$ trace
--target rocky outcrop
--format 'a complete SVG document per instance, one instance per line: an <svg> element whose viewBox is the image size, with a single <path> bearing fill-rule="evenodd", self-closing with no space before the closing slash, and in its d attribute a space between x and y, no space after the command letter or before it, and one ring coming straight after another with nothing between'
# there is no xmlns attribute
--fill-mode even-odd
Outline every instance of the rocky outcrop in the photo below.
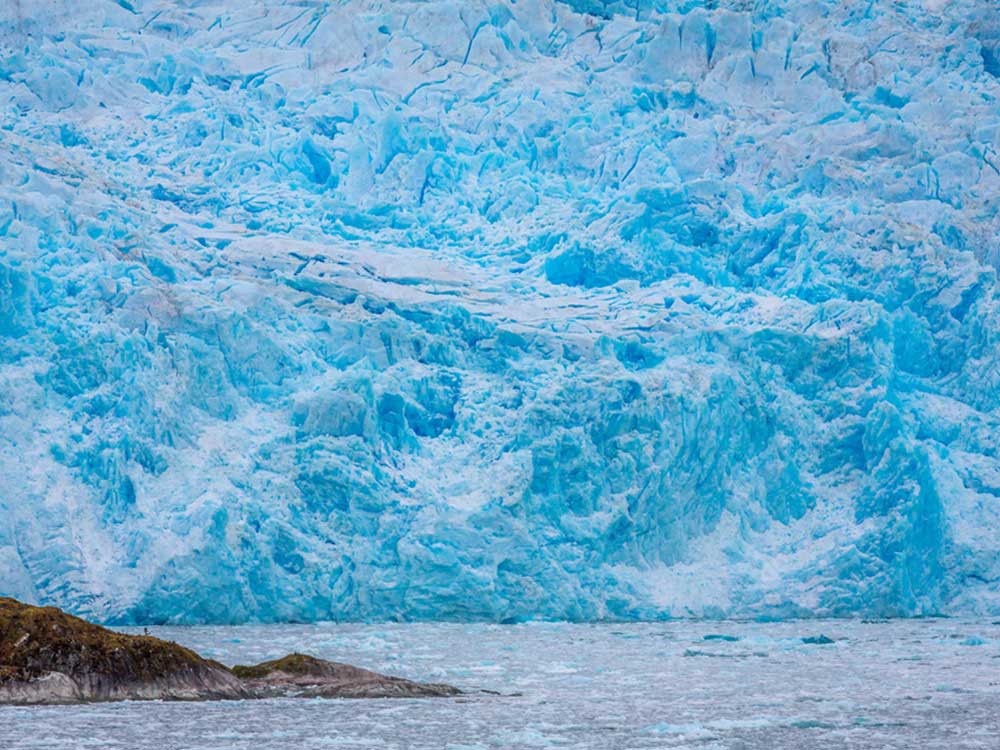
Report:
<svg viewBox="0 0 1000 750"><path fill-rule="evenodd" d="M91 701L159 699L181 700L242 698L250 695L239 679L223 665L206 659L178 644L147 636L133 636L112 631L70 615L56 608L28 606L10 598L0 598L0 703L53 703Z"/></svg>
<svg viewBox="0 0 1000 750"><path fill-rule="evenodd" d="M428 697L456 696L460 691L449 685L420 683L396 677L387 676L349 665L320 659L307 655L295 653L276 660L264 662L254 666L236 666L232 668L233 674L242 679L245 686L257 697L270 697L294 695L305 697L349 698Z"/></svg>
<svg viewBox="0 0 1000 750"><path fill-rule="evenodd" d="M0 598L0 703L39 704L126 700L209 700L287 697L370 698L451 696L461 692L448 685L419 683L297 653L253 666L238 666L230 669L177 644L148 636L133 636L112 631L50 607L33 607L9 598Z"/></svg>

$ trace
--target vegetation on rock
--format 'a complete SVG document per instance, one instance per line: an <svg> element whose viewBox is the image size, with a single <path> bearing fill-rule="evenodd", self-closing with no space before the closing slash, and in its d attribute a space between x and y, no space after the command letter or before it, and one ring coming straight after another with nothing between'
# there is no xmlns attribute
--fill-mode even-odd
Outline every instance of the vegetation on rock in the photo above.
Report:
<svg viewBox="0 0 1000 750"><path fill-rule="evenodd" d="M321 675L326 673L327 667L332 662L327 662L308 655L297 653L292 653L281 658L260 663L256 665L236 665L231 668L232 673L241 679L262 679L275 672L282 672L293 675Z"/></svg>
<svg viewBox="0 0 1000 750"><path fill-rule="evenodd" d="M249 690L260 697L270 697L293 694L310 697L349 698L413 697L440 697L460 694L459 690L449 685L417 682L398 677L388 676L350 665L321 659L300 653L292 653L280 658L251 666L239 665L233 667L231 672L241 679Z"/></svg>
<svg viewBox="0 0 1000 750"><path fill-rule="evenodd" d="M237 666L230 669L177 644L153 637L122 634L83 620L52 607L30 606L9 598L0 598L0 703L50 703L134 699L198 700L306 696L337 698L424 697L457 695L460 691L448 685L420 683L298 653L252 666Z"/></svg>
<svg viewBox="0 0 1000 750"><path fill-rule="evenodd" d="M194 652L177 644L148 636L135 636L116 632L75 617L53 607L38 607L24 604L10 598L0 598L0 684L12 680L30 680L51 672L57 672L76 677L100 674L137 682L148 682L184 672L209 668L225 670L224 665L204 659Z"/></svg>

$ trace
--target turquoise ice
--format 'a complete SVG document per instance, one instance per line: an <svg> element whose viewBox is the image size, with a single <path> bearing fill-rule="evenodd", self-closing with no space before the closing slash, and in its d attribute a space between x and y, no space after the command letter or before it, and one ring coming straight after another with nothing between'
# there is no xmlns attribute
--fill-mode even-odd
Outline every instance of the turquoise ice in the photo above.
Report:
<svg viewBox="0 0 1000 750"><path fill-rule="evenodd" d="M233 0L0 1L0 592L116 622L227 622L345 618L485 620L1000 613L1000 15L993 0L551 2L237 2Z"/></svg>

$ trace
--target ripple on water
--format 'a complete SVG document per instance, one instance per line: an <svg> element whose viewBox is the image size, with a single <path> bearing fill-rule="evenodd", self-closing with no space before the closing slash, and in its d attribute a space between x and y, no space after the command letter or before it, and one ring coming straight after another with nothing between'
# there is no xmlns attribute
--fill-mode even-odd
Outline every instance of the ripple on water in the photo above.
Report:
<svg viewBox="0 0 1000 750"><path fill-rule="evenodd" d="M752 750L796 750L817 748L995 750L1000 744L1000 673L981 647L964 647L961 642L985 631L989 623L923 620L876 623L825 621L822 628L837 645L821 647L802 643L804 623L716 623L708 638L704 623L676 622L628 626L553 624L522 626L434 624L367 625L349 624L175 628L152 628L153 634L174 640L227 663L247 662L297 650L411 678L449 682L468 689L484 688L519 697L470 696L459 699L370 701L277 700L215 703L130 703L59 707L0 707L0 747L4 750L50 750L85 748L108 750L306 750L310 748L429 750L504 750L553 747L586 750L644 750L687 747Z"/></svg>

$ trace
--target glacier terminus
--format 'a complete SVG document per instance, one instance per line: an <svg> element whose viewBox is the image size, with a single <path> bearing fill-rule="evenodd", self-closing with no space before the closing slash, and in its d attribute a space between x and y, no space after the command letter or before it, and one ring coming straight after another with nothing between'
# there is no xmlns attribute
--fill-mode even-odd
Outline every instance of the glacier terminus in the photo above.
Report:
<svg viewBox="0 0 1000 750"><path fill-rule="evenodd" d="M223 623L360 619L489 621L1000 614L1000 12L993 0L513 0L479 1L0 0L0 593L117 623Z"/></svg>

